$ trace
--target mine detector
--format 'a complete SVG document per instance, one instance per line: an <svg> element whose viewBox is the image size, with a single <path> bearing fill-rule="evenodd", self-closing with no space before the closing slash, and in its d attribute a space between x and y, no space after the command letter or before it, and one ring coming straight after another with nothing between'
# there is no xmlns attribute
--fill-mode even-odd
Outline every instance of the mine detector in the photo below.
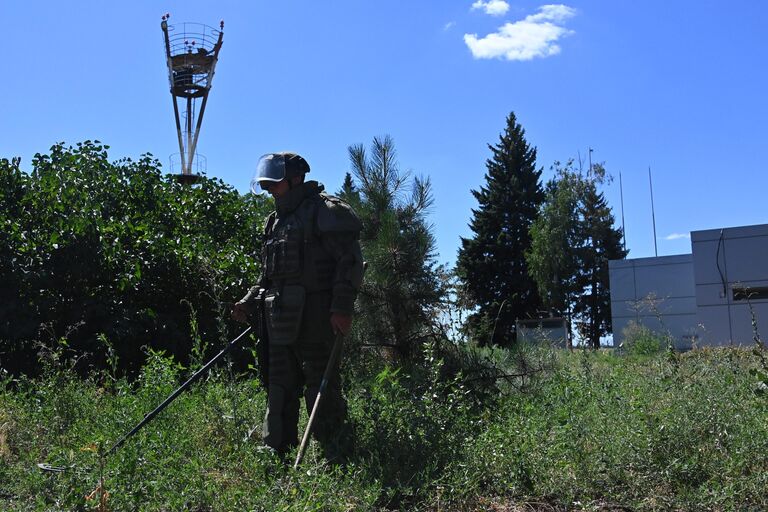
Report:
<svg viewBox="0 0 768 512"><path fill-rule="evenodd" d="M205 157L196 153L200 131L220 51L222 46L224 21L220 21L219 30L199 23L182 23L174 25L168 25L169 13L162 17L161 27L163 34L165 50L179 146L179 153L171 156L171 169L174 173L178 168L180 172L173 175L177 182L188 185L198 182L202 178L201 173L207 171Z"/></svg>

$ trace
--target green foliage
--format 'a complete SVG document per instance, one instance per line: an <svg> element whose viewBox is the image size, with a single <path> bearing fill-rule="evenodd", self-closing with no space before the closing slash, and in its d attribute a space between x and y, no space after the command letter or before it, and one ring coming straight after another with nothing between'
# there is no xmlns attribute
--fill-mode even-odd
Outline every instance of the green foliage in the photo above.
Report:
<svg viewBox="0 0 768 512"><path fill-rule="evenodd" d="M496 145L488 145L492 155L486 162L485 184L472 192L479 205L473 212L470 227L473 233L472 238L462 238L456 269L471 302L477 306L477 311L469 317L468 324L473 337L482 345L490 344L509 345L516 340L515 319L536 316L540 306L540 300L534 283L529 274L524 254L530 246L529 228L538 214L538 209L544 198L540 183L541 170L536 168L536 149L529 146L525 138L525 132L512 112L506 119L506 126Z"/></svg>
<svg viewBox="0 0 768 512"><path fill-rule="evenodd" d="M312 443L300 471L293 471L253 441L243 442L246 431L264 416L264 391L255 379L233 379L225 372L216 372L181 396L151 423L100 465L100 455L176 387L184 369L168 355L152 350L138 380L119 378L107 389L98 373L84 380L74 376L71 350L62 339L39 379L0 377L0 510L85 510L93 504L84 500L103 475L111 510L461 510L525 508L527 503L545 503L556 509L592 510L614 508L638 510L762 510L768 507L768 401L754 393L754 370L763 368L759 357L753 351L736 349L699 350L669 358L662 354L639 357L619 357L607 352L582 351L540 353L554 362L527 387L511 386L491 399L479 401L468 385L471 376L446 371L447 361L434 345L423 347L424 361L412 372L377 363L349 385L350 415L356 427L356 456L344 467L328 467ZM517 365L514 351L484 348L480 351L508 373ZM76 467L60 475L42 474L34 465L42 461Z"/></svg>
<svg viewBox="0 0 768 512"><path fill-rule="evenodd" d="M80 372L88 365L103 365L107 355L101 337L110 340L113 356L123 369L137 370L144 357L140 349L144 344L182 356L188 353L192 341L186 327L191 309L198 312L198 328L202 338L217 339L228 337L223 302L235 300L256 277L259 262L253 255L260 245L257 229L267 210L262 200L242 195L219 180L205 179L197 187L185 187L162 175L157 161L147 154L136 161L125 159L113 163L108 160L107 147L89 140L73 147L53 146L49 154L36 154L30 175L21 172L18 161L0 160L0 262L0 290L6 299L0 307L0 339L4 345L3 367L34 373L34 345L47 341L39 327L44 323L54 340L66 333L72 349L90 356L81 361Z"/></svg>
<svg viewBox="0 0 768 512"><path fill-rule="evenodd" d="M610 297L608 264L609 260L624 258L627 253L621 246L622 231L613 227L614 217L599 187L607 178L604 166L596 163L585 175L573 168L573 160L563 166L557 161L554 166L555 177L547 184L545 201L538 217L531 226L531 247L526 256L530 270L545 304L553 315L572 317L582 338L593 348L599 348L601 337L611 331Z"/></svg>
<svg viewBox="0 0 768 512"><path fill-rule="evenodd" d="M340 195L354 207L362 222L361 244L367 267L364 283L357 299L358 319L356 323L357 339L392 349L395 354L406 359L416 360L419 348L430 331L433 312L444 296L444 285L440 277L444 271L435 263L435 239L426 215L434 202L429 179L418 177L413 178L399 169L393 140L388 137L373 139L370 156L363 145L349 146L349 154L355 181L348 175Z"/></svg>
<svg viewBox="0 0 768 512"><path fill-rule="evenodd" d="M583 338L594 348L599 348L601 337L612 331L610 301L609 261L625 258L628 252L622 248L622 228L614 228L614 218L602 192L598 191L597 185L605 177L605 170L602 164L594 164L592 171L592 180L590 185L586 187L580 210L582 220L580 232L583 243L579 273L576 280L581 292L576 297L573 310L577 318L577 326Z"/></svg>
<svg viewBox="0 0 768 512"><path fill-rule="evenodd" d="M386 366L368 382L362 382L350 403L355 421L359 455L366 468L367 476L380 482L388 493L388 506L400 509L406 504L427 500L435 491L435 481L440 478L446 466L463 457L466 437L473 427L470 411L474 403L473 398L461 381L461 375L446 379L442 374L444 362L437 357L434 347L427 345L422 352L425 358L419 370L408 374Z"/></svg>
<svg viewBox="0 0 768 512"><path fill-rule="evenodd" d="M624 338L621 348L627 353L631 355L644 356L649 356L661 353L667 345L667 340L665 337L653 332L652 330L645 326L631 321L625 328L622 334Z"/></svg>
<svg viewBox="0 0 768 512"><path fill-rule="evenodd" d="M454 510L527 508L529 502L558 509L711 510L765 510L768 506L768 402L764 396L768 363L754 318L755 350L705 350L682 354L662 351L667 339L642 330L627 335L628 358L605 352L560 352L517 344L513 350L447 342L453 312L444 298L448 277L434 263L434 240L425 217L432 200L428 182L399 173L391 139L374 139L370 158L361 145L349 148L356 180L349 175L340 194L361 213L368 272L356 334L358 344L392 343L405 358L393 360L354 350L354 372L344 369L350 418L354 426L356 453L345 466L329 466L312 443L300 471L294 471L245 435L264 416L265 393L257 378L235 378L231 367L213 370L108 458L104 453L206 359L206 352L229 333L224 303L239 297L258 269L253 253L267 205L210 179L195 188L184 188L163 177L154 159L108 163L106 147L88 142L36 158L32 174L21 173L18 161L0 161L0 284L3 296L20 298L0 304L0 340L4 367L35 351L37 376L0 371L0 510L87 510L96 504L85 499L103 477L111 510ZM539 190L534 155L513 115L489 165L488 186L475 193L479 200L507 190L523 214L536 196L522 194L520 176L527 177L526 191ZM492 313L474 319L509 340L508 318L494 322L504 300L514 305L520 293L503 289L500 278L487 285L502 293L482 304ZM593 190L578 215L606 220L603 198ZM511 242L525 215L499 228L497 242ZM60 475L42 474L34 465L40 461L74 468ZM513 254L523 245L502 245L492 256ZM568 195L555 213L567 219ZM601 236L584 228L584 240ZM483 247L478 239L466 245L473 250ZM122 369L136 368L130 380ZM519 188L503 188L505 178Z"/></svg>
<svg viewBox="0 0 768 512"><path fill-rule="evenodd" d="M280 509L337 510L367 509L378 494L378 484L362 481L358 472L342 473L307 463L302 473L293 473L256 443L242 443L249 426L264 416L264 391L255 380L234 381L220 372L181 396L149 425L106 460L103 471L99 471L100 455L176 387L182 367L163 353L151 351L138 379L131 383L121 378L111 393L98 386L97 379L80 380L64 365L38 380L21 378L0 388L0 510L86 510L94 504L86 499L103 475L110 510L268 510ZM65 466L74 465L72 470L58 475L41 473L34 465L38 459Z"/></svg>
<svg viewBox="0 0 768 512"><path fill-rule="evenodd" d="M566 359L566 365L555 374L541 394L511 398L493 413L497 416L479 438L468 466L482 495L506 493L539 502L542 496L550 503L577 504L590 511L612 505L639 510L763 509L768 501L764 476L754 472L768 462L763 453L767 440L749 429L766 432L766 407L750 395L746 369L753 364L743 351L704 351L685 355L676 366L663 357L651 359L623 359L587 352ZM730 358L738 359L734 368Z"/></svg>
<svg viewBox="0 0 768 512"><path fill-rule="evenodd" d="M558 161L552 166L557 177L548 182L546 188L546 199L541 207L540 214L530 227L531 246L526 255L531 275L534 279L545 306L556 316L569 315L574 296L578 293L578 285L576 279L580 264L578 252L580 245L578 228L579 222L579 204L586 184L580 175L573 170L573 162L569 161L563 168Z"/></svg>

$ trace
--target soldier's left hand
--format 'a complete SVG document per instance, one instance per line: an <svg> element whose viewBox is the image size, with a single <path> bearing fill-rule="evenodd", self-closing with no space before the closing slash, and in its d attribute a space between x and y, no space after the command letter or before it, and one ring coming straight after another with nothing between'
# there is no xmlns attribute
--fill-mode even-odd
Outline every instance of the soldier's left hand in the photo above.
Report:
<svg viewBox="0 0 768 512"><path fill-rule="evenodd" d="M232 319L240 323L248 323L248 309L245 304L241 303L237 303L232 306L231 315Z"/></svg>
<svg viewBox="0 0 768 512"><path fill-rule="evenodd" d="M339 313L332 313L330 318L330 322L334 333L337 334L347 335L351 329L352 320L352 316L347 314Z"/></svg>

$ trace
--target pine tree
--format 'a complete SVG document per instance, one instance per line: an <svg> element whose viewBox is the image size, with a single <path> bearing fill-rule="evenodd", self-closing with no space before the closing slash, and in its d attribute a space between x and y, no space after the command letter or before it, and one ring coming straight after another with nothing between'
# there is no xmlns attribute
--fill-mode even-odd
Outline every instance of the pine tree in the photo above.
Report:
<svg viewBox="0 0 768 512"><path fill-rule="evenodd" d="M470 227L474 235L470 238L462 238L457 261L457 273L469 298L479 309L468 318L468 328L481 345L490 344L508 345L516 341L515 320L537 315L540 302L535 283L529 275L525 255L530 245L529 229L544 198L540 182L541 170L536 170L536 148L529 146L525 138L525 131L517 121L514 113L510 113L506 121L506 126L496 145L487 145L493 155L486 162L485 185L472 192L480 206L474 209Z"/></svg>
<svg viewBox="0 0 768 512"><path fill-rule="evenodd" d="M360 336L366 343L388 348L387 352L405 360L412 360L419 352L428 335L435 308L445 293L443 282L440 278L442 269L436 265L435 239L426 216L433 202L430 179L416 177L410 180L408 173L401 172L398 165L393 140L389 136L373 139L370 156L362 144L350 146L348 150L355 182L348 173L340 196L352 204L362 221L361 243L367 267L364 283L357 300L358 315L356 325Z"/></svg>
<svg viewBox="0 0 768 512"><path fill-rule="evenodd" d="M337 193L337 196L343 199L347 202L354 205L359 205L359 193L353 179L352 175L349 172L345 173L345 178L341 188Z"/></svg>

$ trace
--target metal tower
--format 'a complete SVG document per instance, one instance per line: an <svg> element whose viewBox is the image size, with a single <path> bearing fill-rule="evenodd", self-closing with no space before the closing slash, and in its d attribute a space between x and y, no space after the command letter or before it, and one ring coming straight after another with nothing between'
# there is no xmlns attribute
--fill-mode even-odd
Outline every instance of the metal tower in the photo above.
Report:
<svg viewBox="0 0 768 512"><path fill-rule="evenodd" d="M169 76L170 90L172 97L180 152L171 156L171 172L180 166L181 173L173 176L182 184L192 184L198 181L206 167L205 158L196 154L196 147L220 49L223 41L223 31L224 21L220 22L220 31L199 23L183 23L175 25L168 25L169 13L162 17L161 27L163 32Z"/></svg>

